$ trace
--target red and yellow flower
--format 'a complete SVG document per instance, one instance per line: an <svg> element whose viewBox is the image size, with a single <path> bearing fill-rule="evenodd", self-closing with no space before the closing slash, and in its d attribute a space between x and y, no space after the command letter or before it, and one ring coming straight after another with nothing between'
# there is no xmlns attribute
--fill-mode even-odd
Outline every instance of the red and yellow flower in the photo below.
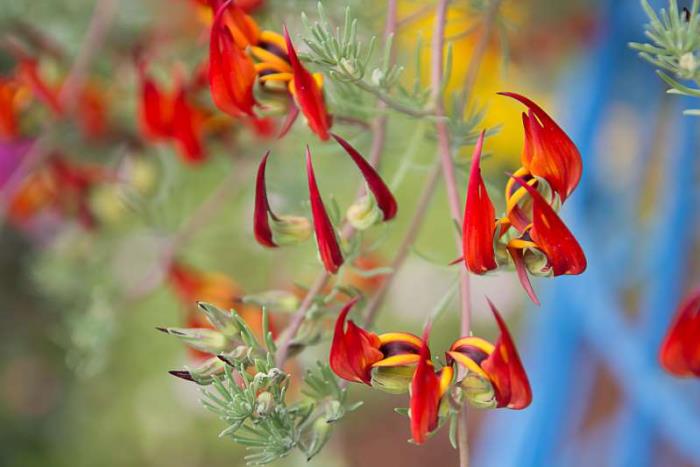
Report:
<svg viewBox="0 0 700 467"><path fill-rule="evenodd" d="M660 349L659 358L662 367L672 375L680 377L700 377L700 289L685 299L679 308L675 318L665 337Z"/></svg>
<svg viewBox="0 0 700 467"><path fill-rule="evenodd" d="M479 407L493 407L500 408L505 407L518 410L526 407L531 403L532 394L528 378L521 361L514 342L506 325L500 314L493 304L489 300L489 305L500 330L500 335L495 345L479 337L462 337L453 343L446 355L448 363L455 364L465 371L463 376L459 378L459 382L470 402Z"/></svg>
<svg viewBox="0 0 700 467"><path fill-rule="evenodd" d="M523 115L525 130L525 141L522 159L523 166L510 178L506 186L506 214L500 219L494 219L494 208L481 175L480 162L484 136L483 132L475 147L467 192L463 230L463 259L467 269L476 274L484 274L512 261L521 284L533 302L539 303L530 282L529 274L540 276L577 275L586 269L586 258L574 236L559 217L556 211L563 201L567 199L578 183L581 175L581 160L579 152L569 138L541 108L525 97L512 93L501 93L527 104L530 109L529 113Z"/></svg>
<svg viewBox="0 0 700 467"><path fill-rule="evenodd" d="M422 338L409 333L388 333L377 335L358 326L346 318L358 299L345 304L337 319L329 356L330 366L336 375L348 381L362 383L393 393L400 393L409 390L412 440L421 445L428 435L438 426L441 405L452 386L456 370L460 369L457 386L473 404L481 407L523 409L530 404L532 396L528 379L509 331L495 307L489 302L500 330L500 335L495 345L476 337L464 337L457 340L446 354L447 364L438 370L434 366L428 344L429 325Z"/></svg>
<svg viewBox="0 0 700 467"><path fill-rule="evenodd" d="M285 27L283 36L272 31L260 30L255 21L233 0L223 2L214 2L210 5L216 9L211 31L209 80L213 100L221 110L235 117L245 116L257 119L256 108L262 108L255 97L254 88L256 81L260 83L262 90L274 92L280 90L288 92L292 99L290 112L281 132L282 137L294 122L300 109L306 119L310 128L322 141L330 138L331 118L326 109L322 88L322 75L311 74L300 61Z"/></svg>

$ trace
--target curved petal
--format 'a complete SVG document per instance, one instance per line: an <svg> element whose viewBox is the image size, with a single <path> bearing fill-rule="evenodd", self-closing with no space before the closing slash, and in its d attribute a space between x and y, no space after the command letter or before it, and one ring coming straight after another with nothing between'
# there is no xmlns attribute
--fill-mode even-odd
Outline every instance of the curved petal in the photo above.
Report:
<svg viewBox="0 0 700 467"><path fill-rule="evenodd" d="M306 161L310 200L315 234L320 256L326 270L331 274L335 274L343 263L344 260L333 225L327 213L320 194L315 177L312 164L310 151L307 145L306 152Z"/></svg>
<svg viewBox="0 0 700 467"><path fill-rule="evenodd" d="M676 376L683 377L700 376L700 289L684 300L680 306L672 324L661 346L659 356L662 367L670 373Z"/></svg>
<svg viewBox="0 0 700 467"><path fill-rule="evenodd" d="M381 209L384 215L384 222L394 218L398 209L396 200L390 190L381 177L376 171L364 158L359 152L344 139L337 135L332 133L333 138L339 143L351 158L362 174L369 189L373 194L377 202L377 206Z"/></svg>
<svg viewBox="0 0 700 467"><path fill-rule="evenodd" d="M427 341L430 326L426 326L417 367L412 379L410 390L410 408L411 430L413 439L416 444L423 444L428 434L436 428L438 423L438 412L441 395L441 379L435 372L431 360L431 356Z"/></svg>
<svg viewBox="0 0 700 467"><path fill-rule="evenodd" d="M586 269L587 263L584 252L573 235L554 210L545 200L539 192L519 177L513 177L521 186L525 188L532 198L533 202L533 224L530 234L531 238L546 255L552 268L553 276L564 275L575 275L580 274Z"/></svg>
<svg viewBox="0 0 700 467"><path fill-rule="evenodd" d="M529 278L528 273L523 257L523 253L521 249L508 247L507 250L513 260L514 265L519 282L533 303L537 305L541 304L533 288Z"/></svg>
<svg viewBox="0 0 700 467"><path fill-rule="evenodd" d="M494 234L496 229L494 207L488 195L480 170L480 160L485 132L482 131L473 151L471 168L465 206L462 237L464 263L467 269L476 274L481 274L497 268L497 265L493 243Z"/></svg>
<svg viewBox="0 0 700 467"><path fill-rule="evenodd" d="M287 29L285 25L284 33L289 59L293 74L293 87L296 100L312 131L318 135L320 139L324 141L329 139L329 130L331 126L331 120L326 108L321 88L310 72L306 69L300 61L295 50Z"/></svg>
<svg viewBox="0 0 700 467"><path fill-rule="evenodd" d="M331 368L336 375L351 382L358 382L370 385L372 364L382 359L382 354L379 350L379 340L376 335L359 327L352 321L347 321L347 330L345 325L347 316L357 301L357 297L346 304L340 312L336 321L333 339L330 350L329 362Z"/></svg>
<svg viewBox="0 0 700 467"><path fill-rule="evenodd" d="M254 232L256 240L262 245L270 248L279 246L273 241L273 235L268 216L271 216L274 220L276 217L269 205L266 190L266 184L265 180L266 166L270 153L269 149L263 157L260 163L257 173L255 195L254 220Z"/></svg>
<svg viewBox="0 0 700 467"><path fill-rule="evenodd" d="M198 129L198 116L196 111L187 100L185 88L181 88L175 98L173 106L172 137L179 143L181 156L185 162L195 164L205 160L205 155Z"/></svg>
<svg viewBox="0 0 700 467"><path fill-rule="evenodd" d="M234 117L244 115L255 116L253 109L257 103L253 94L253 88L256 78L256 73L253 61L236 45L233 35L227 26L223 24L225 11L232 4L230 0L220 6L216 14L211 29L209 55L209 79L212 98L218 108Z"/></svg>
<svg viewBox="0 0 700 467"><path fill-rule="evenodd" d="M159 138L166 137L171 133L170 123L167 115L169 112L167 108L169 104L166 100L153 80L148 77L141 68L139 72L141 84L141 90L139 114L140 122L143 133L148 137L153 138Z"/></svg>
<svg viewBox="0 0 700 467"><path fill-rule="evenodd" d="M568 136L546 112L531 100L519 94L510 92L497 93L514 99L528 107L528 113L523 115L523 122L525 134L525 141L522 156L522 164L533 175L544 178L560 196L562 202L566 200L576 187L579 182L582 172L582 161L578 149Z"/></svg>
<svg viewBox="0 0 700 467"><path fill-rule="evenodd" d="M506 407L518 410L529 406L532 400L532 393L528 378L521 361L514 342L504 321L492 302L488 300L489 305L500 330L500 335L495 345L494 350L481 364L491 380L495 390L498 407Z"/></svg>

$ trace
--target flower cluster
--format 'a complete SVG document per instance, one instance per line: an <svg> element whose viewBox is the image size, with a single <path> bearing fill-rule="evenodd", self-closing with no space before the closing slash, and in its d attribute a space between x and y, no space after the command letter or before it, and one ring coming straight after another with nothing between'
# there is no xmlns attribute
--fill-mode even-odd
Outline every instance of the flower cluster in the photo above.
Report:
<svg viewBox="0 0 700 467"><path fill-rule="evenodd" d="M310 73L300 61L285 27L283 36L273 31L261 31L255 20L244 11L237 3L231 0L222 3L212 0L211 5L215 12L211 29L209 57L209 81L212 97L217 107L233 117L246 116L256 120L258 111L267 107L255 97L255 84L259 82L261 94L266 97L273 97L280 92L288 96L289 115L282 130L281 137L285 134L294 122L300 110L305 117L311 130L322 140L327 140L332 122L325 105L322 87L322 75Z"/></svg>
<svg viewBox="0 0 700 467"><path fill-rule="evenodd" d="M499 327L500 335L495 344L477 337L467 336L457 339L445 354L446 364L437 371L432 360L428 342L430 325L426 326L422 337L403 332L391 332L377 335L358 326L346 318L357 301L353 300L347 303L338 316L330 352L330 367L339 377L352 382L362 383L390 393L410 392L410 408L411 430L414 442L422 445L427 435L438 427L440 417L447 415L449 406L460 406L464 398L477 407L523 409L530 404L532 397L530 385L513 340L504 321L493 304L489 300L489 305Z"/></svg>
<svg viewBox="0 0 700 467"><path fill-rule="evenodd" d="M581 177L582 165L580 154L573 142L548 114L528 98L514 93L500 93L526 105L529 111L522 115L525 136L520 168L511 175L505 189L506 210L503 216L495 220L494 207L488 195L480 170L481 154L484 137L483 132L473 153L464 214L463 235L463 260L467 269L474 274L484 274L512 262L517 272L519 280L533 302L539 303L530 282L528 274L540 276L578 275L586 269L586 258L576 239L557 214L558 209L574 191Z"/></svg>

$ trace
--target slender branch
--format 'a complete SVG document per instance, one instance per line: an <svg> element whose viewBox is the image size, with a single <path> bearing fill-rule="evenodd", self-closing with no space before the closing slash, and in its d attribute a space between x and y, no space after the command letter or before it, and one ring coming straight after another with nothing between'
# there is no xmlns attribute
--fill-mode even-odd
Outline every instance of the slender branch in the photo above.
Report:
<svg viewBox="0 0 700 467"><path fill-rule="evenodd" d="M314 298L321 292L332 276L325 270L316 280L307 293L299 307L295 312L288 326L280 340L276 357L276 366L281 368L288 357L290 345L304 321L307 312L313 303ZM368 161L372 166L377 167L384 149L386 136L387 116L381 113L373 122L373 139ZM397 0L389 0L387 7L387 16L384 33L385 40L396 31L396 18ZM355 229L347 222L341 230L341 238L350 239L355 233ZM385 105L391 105L381 98L378 104L378 109L385 109ZM364 191L364 183L361 183L358 189L358 195L362 195ZM393 63L394 52L393 47L390 53L390 59Z"/></svg>
<svg viewBox="0 0 700 467"><path fill-rule="evenodd" d="M116 9L116 0L99 0L96 4L80 49L61 89L58 96L58 101L68 114L72 112L77 104L77 97L84 84L90 64L103 43L112 20ZM40 135L34 142L23 158L22 162L11 175L0 192L0 221L4 218L11 199L20 187L24 179L34 170L45 161L51 153L52 147L51 141L55 127L55 120L48 120L44 126Z"/></svg>
<svg viewBox="0 0 700 467"><path fill-rule="evenodd" d="M443 71L444 35L448 0L438 0L432 44L432 63L431 72L432 98L435 108L435 112L438 117L445 117L445 112L443 100L440 94L444 78ZM463 221L460 206L460 196L457 188L453 162L451 153L448 128L446 120L438 118L435 124L436 128L438 144L438 153L445 182L449 207L453 221L458 225L462 225ZM460 268L459 273L461 313L461 335L466 336L470 335L470 326L471 316L469 276L465 268ZM459 462L461 467L469 467L467 411L464 407L459 416L458 432ZM457 251L461 251L461 239L456 235L456 241Z"/></svg>

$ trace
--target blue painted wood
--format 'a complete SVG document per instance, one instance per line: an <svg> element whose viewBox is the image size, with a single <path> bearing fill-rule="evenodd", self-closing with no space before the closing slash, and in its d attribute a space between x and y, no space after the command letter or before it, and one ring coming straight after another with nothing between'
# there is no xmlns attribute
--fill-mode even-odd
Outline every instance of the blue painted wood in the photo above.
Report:
<svg viewBox="0 0 700 467"><path fill-rule="evenodd" d="M693 232L687 210L698 207L697 187L693 187L693 163L700 155L692 120L682 119L674 127L678 148L669 161L666 195L652 236L643 240L642 226L634 214L640 189L634 182L622 196L606 185L601 157L614 157L614 153L595 154L597 137L613 102L633 102L649 130L655 125L659 100L640 93L634 86L642 86L644 94L660 86L647 64L642 64L626 47L628 40L639 40L639 32L645 20L637 3L610 1L605 2L606 34L581 68L565 81L563 96L564 108L573 110L564 125L584 155L584 175L580 186L563 211L568 223L581 242L589 258L589 269L579 278L556 278L546 289L541 310L531 310L526 339L520 339L524 363L533 381L534 404L524 412L502 411L490 414L476 445L474 464L481 466L537 466L607 465L644 466L654 457L656 436L677 450L687 461L700 464L700 408L688 392L689 383L677 383L661 371L656 360L658 345L681 292L683 275L688 259L685 249ZM581 439L576 431L587 411L583 402L591 398L595 363L606 365L622 390L627 410L602 427L605 438ZM641 306L645 320L640 332L630 325L619 302L619 288L638 281L649 284ZM650 155L651 130L646 132L646 140L632 179L640 180ZM642 65L634 80L627 80L625 74ZM640 245L649 246L646 257L637 255ZM595 462L584 454L595 446ZM592 349L596 361L583 349Z"/></svg>
<svg viewBox="0 0 700 467"><path fill-rule="evenodd" d="M643 344L639 351L653 366L657 361L658 349L685 288L688 254L692 244L693 231L689 226L693 225L697 209L692 196L695 171L699 155L697 142L698 119L693 117L683 117L679 108L675 108L678 116L675 126L679 129L677 139L665 155L665 175L660 193L663 197L655 216L655 230L652 234L652 248L646 252L652 258L644 281L646 288L641 313L640 339ZM631 465L643 467L652 465L655 427L634 405L628 404L624 410L625 414L620 428L618 448L615 463L620 467ZM696 104L688 98L678 100L686 107Z"/></svg>

